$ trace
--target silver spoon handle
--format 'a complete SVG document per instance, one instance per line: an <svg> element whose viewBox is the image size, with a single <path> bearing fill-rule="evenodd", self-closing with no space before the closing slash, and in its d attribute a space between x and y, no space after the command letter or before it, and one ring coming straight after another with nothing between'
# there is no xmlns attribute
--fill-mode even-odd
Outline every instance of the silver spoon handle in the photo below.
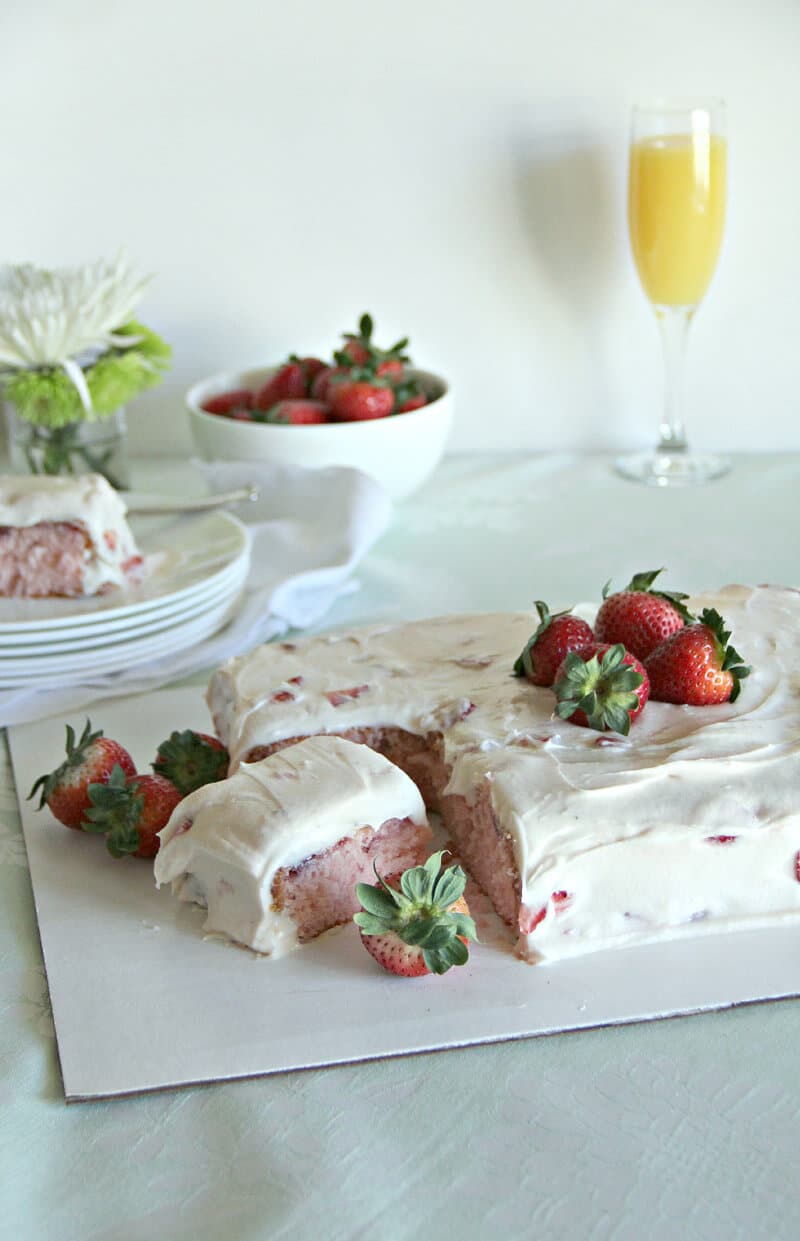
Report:
<svg viewBox="0 0 800 1241"><path fill-rule="evenodd" d="M135 515L162 515L201 512L218 508L227 505L248 501L253 502L259 498L258 486L250 485L232 491L199 497L170 500L165 502L157 501L152 504L138 500L127 506L128 513Z"/></svg>

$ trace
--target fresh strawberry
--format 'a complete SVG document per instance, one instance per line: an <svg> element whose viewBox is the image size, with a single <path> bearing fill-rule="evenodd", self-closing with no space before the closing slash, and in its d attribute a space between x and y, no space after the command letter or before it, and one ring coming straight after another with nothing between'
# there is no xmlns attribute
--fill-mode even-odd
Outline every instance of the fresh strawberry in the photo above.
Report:
<svg viewBox="0 0 800 1241"><path fill-rule="evenodd" d="M308 386L302 364L298 361L290 361L281 366L278 370L257 392L254 399L254 407L265 412L281 400L304 398L307 394Z"/></svg>
<svg viewBox="0 0 800 1241"><path fill-rule="evenodd" d="M403 362L396 358L391 358L384 361L379 362L376 368L376 374L380 377L390 377L397 380L403 376L405 369Z"/></svg>
<svg viewBox="0 0 800 1241"><path fill-rule="evenodd" d="M349 376L337 380L331 383L328 390L328 398L332 412L333 420L337 422L371 420L384 417L392 413L395 401L394 393L387 382L376 378L373 371L366 369L354 369Z"/></svg>
<svg viewBox="0 0 800 1241"><path fill-rule="evenodd" d="M319 358L312 356L299 357L296 353L289 356L289 362L299 364L302 370L306 383L306 392L310 391L311 384L314 379L319 373L327 368L327 364Z"/></svg>
<svg viewBox="0 0 800 1241"><path fill-rule="evenodd" d="M395 402L395 413L408 412L421 407L427 403L427 398L418 379L414 376L403 375L399 379L392 379Z"/></svg>
<svg viewBox="0 0 800 1241"><path fill-rule="evenodd" d="M328 366L316 374L311 384L310 395L312 399L327 402L331 383L338 378L347 374L349 368L343 366L335 367Z"/></svg>
<svg viewBox="0 0 800 1241"><path fill-rule="evenodd" d="M558 699L556 713L560 718L603 732L608 730L627 735L631 724L641 713L649 697L649 682L647 673L641 662L621 644L612 645L595 643L567 656L556 673L553 688Z"/></svg>
<svg viewBox="0 0 800 1241"><path fill-rule="evenodd" d="M402 413L411 412L425 406L428 402L428 398L422 391L416 394L408 397L396 406L395 413Z"/></svg>
<svg viewBox="0 0 800 1241"><path fill-rule="evenodd" d="M188 729L182 731L174 730L166 740L160 743L152 766L155 773L168 779L183 796L202 786L224 779L227 775L230 758L226 747L214 736Z"/></svg>
<svg viewBox="0 0 800 1241"><path fill-rule="evenodd" d="M557 671L567 655L593 643L595 639L592 629L586 621L572 615L569 610L551 614L547 605L542 601L535 601L540 623L528 641L513 667L514 674L519 677L525 677L535 685L552 686Z"/></svg>
<svg viewBox="0 0 800 1241"><path fill-rule="evenodd" d="M704 609L699 619L672 634L651 652L645 663L650 680L652 697L658 701L697 706L713 705L737 700L741 682L752 670L742 663L742 658L729 643L730 631L725 628L725 622L716 609Z"/></svg>
<svg viewBox="0 0 800 1241"><path fill-rule="evenodd" d="M202 409L207 412L224 416L241 409L245 410L252 407L254 394L248 389L239 389L223 393L209 398L201 404Z"/></svg>
<svg viewBox="0 0 800 1241"><path fill-rule="evenodd" d="M652 584L663 569L635 574L626 589L609 595L609 582L603 589L603 600L594 623L594 631L598 642L613 644L620 643L641 660L645 659L659 643L693 619L683 601L689 597L685 593L651 590Z"/></svg>
<svg viewBox="0 0 800 1241"><path fill-rule="evenodd" d="M107 783L90 785L88 789L91 807L85 814L81 827L87 832L105 835L108 851L116 858L129 854L142 858L153 858L158 851L160 843L158 833L165 825L183 795L169 780L158 774L137 774L126 776L118 765Z"/></svg>
<svg viewBox="0 0 800 1241"><path fill-rule="evenodd" d="M49 774L40 776L34 784L27 798L40 794L39 810L46 804L55 818L70 828L80 829L84 814L90 807L89 785L101 785L109 781L116 765L126 776L135 773L135 764L129 753L117 742L104 736L102 730L92 732L88 718L83 733L77 742L74 729L68 725L66 729L66 756L62 764Z"/></svg>
<svg viewBox="0 0 800 1241"><path fill-rule="evenodd" d="M363 314L359 321L359 333L342 333L345 343L341 349L334 354L334 358L339 365L349 368L353 366L361 367L372 361L374 347L372 342L373 320L369 314Z"/></svg>
<svg viewBox="0 0 800 1241"><path fill-rule="evenodd" d="M261 420L269 423L295 425L319 424L331 421L331 409L327 403L308 399L288 399L279 402L271 408Z"/></svg>
<svg viewBox="0 0 800 1241"><path fill-rule="evenodd" d="M477 933L464 898L466 877L460 865L442 869L442 851L427 858L426 863L385 880L378 875L378 885L356 884L356 894L364 909L354 916L366 949L384 969L404 977L415 977L431 973L442 974L455 965L464 965L468 959L467 940L477 940Z"/></svg>
<svg viewBox="0 0 800 1241"><path fill-rule="evenodd" d="M361 366L366 365L370 360L370 349L358 339L349 339L342 348L335 353L335 359L342 367Z"/></svg>

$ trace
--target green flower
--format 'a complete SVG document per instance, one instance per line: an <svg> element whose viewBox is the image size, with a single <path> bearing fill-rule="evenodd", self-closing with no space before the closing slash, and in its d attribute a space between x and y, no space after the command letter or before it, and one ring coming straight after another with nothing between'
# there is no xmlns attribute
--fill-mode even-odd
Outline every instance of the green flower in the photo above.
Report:
<svg viewBox="0 0 800 1241"><path fill-rule="evenodd" d="M33 424L54 429L84 419L95 421L108 416L146 390L160 383L171 359L171 350L161 337L134 319L114 331L118 342L83 371L92 406L87 410L73 381L63 369L56 367L18 371L4 377L4 393L20 417ZM123 345L121 338L131 337L131 345Z"/></svg>

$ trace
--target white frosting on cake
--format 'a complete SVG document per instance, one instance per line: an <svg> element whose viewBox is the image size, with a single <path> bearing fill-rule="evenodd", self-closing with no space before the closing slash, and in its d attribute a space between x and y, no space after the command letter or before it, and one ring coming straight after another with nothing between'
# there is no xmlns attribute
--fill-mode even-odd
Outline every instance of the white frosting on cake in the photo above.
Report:
<svg viewBox="0 0 800 1241"><path fill-rule="evenodd" d="M427 824L424 803L414 782L385 758L364 746L333 737L316 737L286 748L259 762L242 764L232 777L203 787L183 799L160 834L161 845L153 867L157 884L171 882L175 893L181 898L207 906L206 930L223 934L260 952L279 957L297 945L297 927L287 911L273 908L273 883L280 870L296 866L368 826L376 830L387 820L408 818L419 824Z"/></svg>
<svg viewBox="0 0 800 1241"><path fill-rule="evenodd" d="M121 497L100 474L89 474L77 476L23 475L19 476L0 476L0 526L29 527L46 522L75 524L86 531L89 541L86 551L84 571L84 594L91 595L107 585L120 586L127 581L125 565L139 555L134 539L126 519L126 507Z"/></svg>
<svg viewBox="0 0 800 1241"><path fill-rule="evenodd" d="M495 818L511 841L521 881L521 950L532 957L556 958L617 944L800 920L797 856L800 846L800 591L734 586L689 601L693 611L714 605L733 631L733 642L752 670L736 703L698 709L650 701L627 739L586 729L553 717L554 694L512 676L512 665L536 623L526 613L448 617L268 645L223 667L212 679L208 701L234 759L286 737L372 726L399 727L415 734L442 732L450 779L446 792L474 799L477 788L489 785Z"/></svg>

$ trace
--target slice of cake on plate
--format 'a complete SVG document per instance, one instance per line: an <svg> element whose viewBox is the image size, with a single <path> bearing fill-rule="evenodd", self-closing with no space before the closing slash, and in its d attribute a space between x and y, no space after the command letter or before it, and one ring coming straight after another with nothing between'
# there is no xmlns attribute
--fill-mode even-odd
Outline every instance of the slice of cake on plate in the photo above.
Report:
<svg viewBox="0 0 800 1241"><path fill-rule="evenodd" d="M556 717L553 692L512 676L513 665L530 634L533 621L527 613L446 617L272 644L224 665L211 680L208 697L218 734L232 753L233 765L277 752L289 742L314 734L334 734L370 744L404 769L419 785L429 807L439 807L463 863L518 935L518 952L531 960L553 960L597 949L737 929L800 923L800 593L791 589L733 587L689 601L693 611L712 606L722 614L752 672L734 703L698 708L651 701L627 737L592 731Z"/></svg>
<svg viewBox="0 0 800 1241"><path fill-rule="evenodd" d="M188 795L178 806L161 834L161 846L155 861L156 883L170 883L178 898L207 907L206 931L224 936L276 958L334 926L350 920L360 907L354 885L375 880L374 866L385 875L422 863L429 853L431 836L422 799L413 781L398 768L368 748L334 737L317 737L288 747L261 761L241 764L232 777L203 787Z"/></svg>
<svg viewBox="0 0 800 1241"><path fill-rule="evenodd" d="M0 476L0 595L19 597L81 597L99 594L138 581L144 564L126 519L126 510L123 500L101 475L91 474L80 476Z"/></svg>

